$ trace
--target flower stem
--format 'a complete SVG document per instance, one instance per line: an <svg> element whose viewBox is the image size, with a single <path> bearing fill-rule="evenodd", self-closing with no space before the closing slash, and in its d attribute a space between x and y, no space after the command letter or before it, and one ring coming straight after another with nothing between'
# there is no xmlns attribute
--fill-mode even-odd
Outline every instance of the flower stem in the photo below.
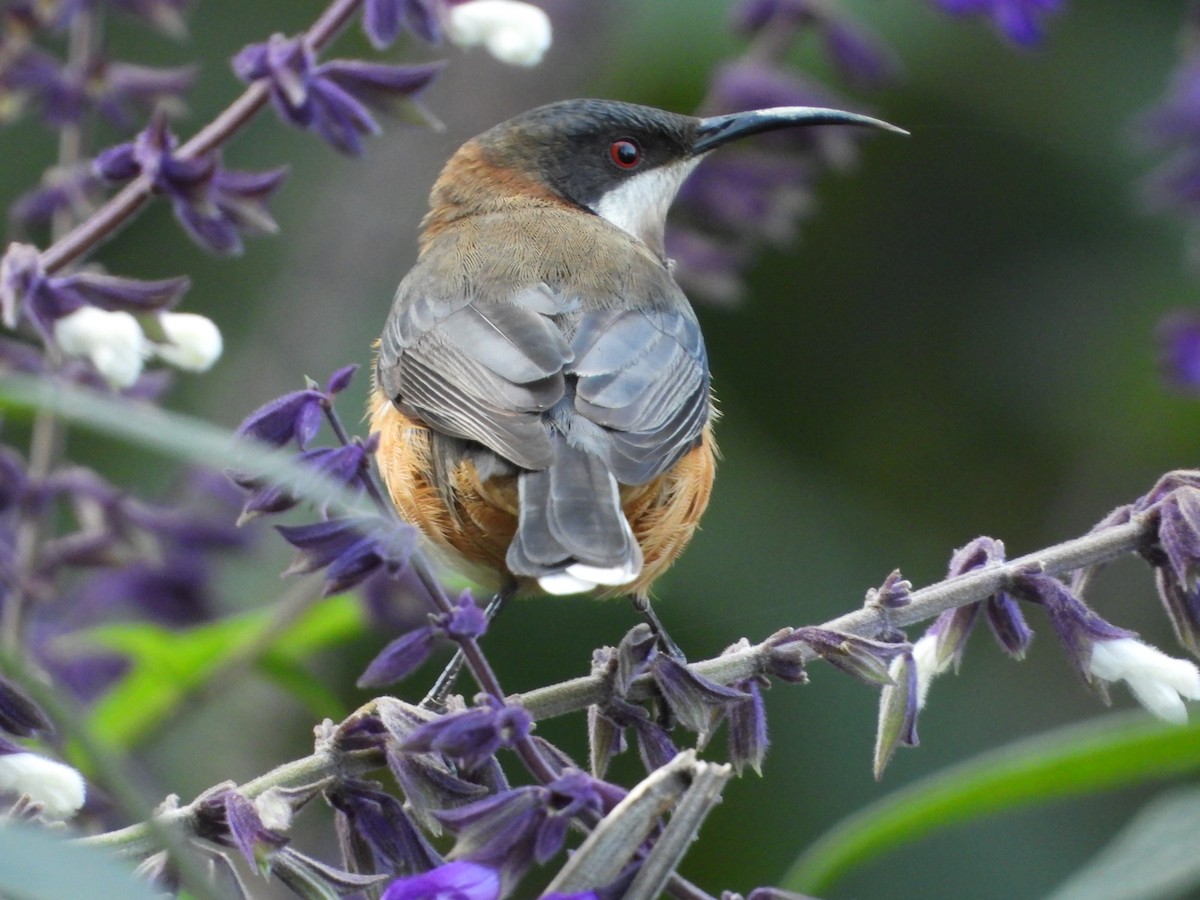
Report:
<svg viewBox="0 0 1200 900"><path fill-rule="evenodd" d="M37 507L24 511L15 540L14 570L17 574L17 587L0 614L0 642L6 654L18 659L23 656L25 621L28 611L35 601L33 589L45 515L44 509ZM30 484L37 486L57 467L63 449L65 429L54 412L41 408L36 414L32 425L27 475ZM77 13L71 21L68 38L67 69L74 72L85 71L93 57L100 35L100 11L86 9ZM65 124L59 132L57 167L66 170L78 164L84 157L85 123L78 121ZM56 239L66 234L72 226L70 209L57 210L51 223L51 235ZM62 361L61 351L53 344L47 348L47 360L52 371L58 369Z"/></svg>
<svg viewBox="0 0 1200 900"><path fill-rule="evenodd" d="M146 203L152 192L151 179L144 174L136 177L83 222L63 237L54 241L42 254L42 265L47 273L53 274L85 254L106 238L110 237ZM195 158L218 148L253 118L269 99L269 86L261 81L252 84L222 112L178 149L176 157L182 159ZM315 51L321 49L329 43L357 10L363 0L333 0L305 34L306 44Z"/></svg>

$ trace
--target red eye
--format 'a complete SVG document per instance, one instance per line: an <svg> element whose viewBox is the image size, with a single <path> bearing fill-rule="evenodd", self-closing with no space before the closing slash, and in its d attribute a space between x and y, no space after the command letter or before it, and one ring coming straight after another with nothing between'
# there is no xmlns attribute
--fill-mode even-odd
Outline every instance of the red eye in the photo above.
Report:
<svg viewBox="0 0 1200 900"><path fill-rule="evenodd" d="M637 166L641 160L641 151L639 147L633 140L623 139L612 143L609 150L610 157L617 166L624 169L631 169Z"/></svg>

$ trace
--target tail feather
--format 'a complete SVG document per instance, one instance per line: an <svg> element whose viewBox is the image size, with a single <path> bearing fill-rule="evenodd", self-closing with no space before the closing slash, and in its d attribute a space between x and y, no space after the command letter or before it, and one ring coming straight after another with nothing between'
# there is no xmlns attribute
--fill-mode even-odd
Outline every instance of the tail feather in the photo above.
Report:
<svg viewBox="0 0 1200 900"><path fill-rule="evenodd" d="M520 509L517 532L507 553L507 565L514 574L537 578L544 589L552 593L578 593L602 585L619 585L634 580L642 568L642 553L623 513L616 479L602 459L570 445L559 436L554 442L554 460L548 469L522 472L518 483Z"/></svg>

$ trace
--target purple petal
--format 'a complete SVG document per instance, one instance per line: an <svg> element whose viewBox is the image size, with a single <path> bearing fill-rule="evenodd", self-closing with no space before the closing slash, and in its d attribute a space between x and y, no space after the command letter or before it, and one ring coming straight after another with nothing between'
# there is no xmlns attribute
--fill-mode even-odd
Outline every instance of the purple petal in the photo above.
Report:
<svg viewBox="0 0 1200 900"><path fill-rule="evenodd" d="M420 875L398 879L390 883L380 900L497 900L501 895L501 878L498 870L465 860L456 860Z"/></svg>
<svg viewBox="0 0 1200 900"><path fill-rule="evenodd" d="M331 395L339 393L347 388L359 367L359 364L352 364L341 368L332 373L327 383L326 392Z"/></svg>
<svg viewBox="0 0 1200 900"><path fill-rule="evenodd" d="M371 663L356 683L359 688L382 687L396 683L402 680L423 664L433 649L437 633L431 625L415 629L388 644Z"/></svg>
<svg viewBox="0 0 1200 900"><path fill-rule="evenodd" d="M323 415L322 405L326 399L320 391L309 389L289 393L273 400L251 413L235 430L238 435L257 439L276 446L282 446L294 438L303 450L315 434Z"/></svg>
<svg viewBox="0 0 1200 900"><path fill-rule="evenodd" d="M392 44L399 35L401 28L400 10L398 0L365 0L363 11L363 28L372 45L378 50L384 49Z"/></svg>

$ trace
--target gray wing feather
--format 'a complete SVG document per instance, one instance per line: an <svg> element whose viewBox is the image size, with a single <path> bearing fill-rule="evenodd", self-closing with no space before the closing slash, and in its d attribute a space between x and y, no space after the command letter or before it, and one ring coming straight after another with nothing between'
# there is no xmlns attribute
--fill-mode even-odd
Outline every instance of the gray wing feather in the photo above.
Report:
<svg viewBox="0 0 1200 900"><path fill-rule="evenodd" d="M642 484L666 470L696 443L710 414L707 359L699 327L688 307L663 310L606 310L590 314L577 330L572 344L576 359L568 371L579 374L574 408L588 419L609 429L609 463L621 483Z"/></svg>

